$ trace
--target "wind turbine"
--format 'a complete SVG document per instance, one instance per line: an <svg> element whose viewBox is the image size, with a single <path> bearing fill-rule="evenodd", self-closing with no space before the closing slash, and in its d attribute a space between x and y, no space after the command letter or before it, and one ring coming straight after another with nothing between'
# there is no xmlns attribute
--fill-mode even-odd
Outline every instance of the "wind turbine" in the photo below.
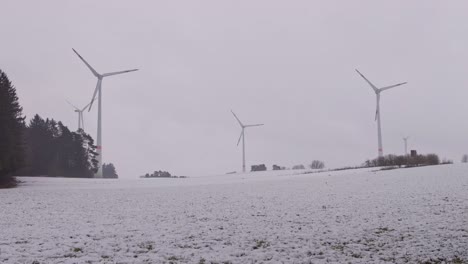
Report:
<svg viewBox="0 0 468 264"><path fill-rule="evenodd" d="M405 155L408 156L407 145L407 139L408 141L409 137L403 137L405 149Z"/></svg>
<svg viewBox="0 0 468 264"><path fill-rule="evenodd" d="M86 108L91 104L91 102L87 104L87 105L82 108L81 109L77 107L71 103L67 100L65 101L74 108L75 108L74 112L78 113L78 130L82 129L83 131L84 129L84 120L83 113Z"/></svg>
<svg viewBox="0 0 468 264"><path fill-rule="evenodd" d="M76 54L90 70L97 79L97 84L93 96L89 105L88 111L90 111L97 94L98 93L98 112L97 135L97 143L96 147L98 155L97 157L98 161L98 171L95 175L96 178L102 178L102 101L101 103L102 97L102 81L104 77L106 77L131 72L139 70L137 69L127 70L123 71L113 72L101 74L96 71L77 51L73 49Z"/></svg>
<svg viewBox="0 0 468 264"><path fill-rule="evenodd" d="M372 88L375 92L376 96L376 114L375 118L377 122L378 130L378 157L382 157L383 155L382 137L381 132L381 128L380 107L380 93L386 90L399 86L406 84L407 82L397 84L380 88L378 88L372 83L362 74L356 69L356 71Z"/></svg>
<svg viewBox="0 0 468 264"><path fill-rule="evenodd" d="M242 159L243 157L242 169L244 173L246 172L245 157L245 128L251 127L262 126L265 124L261 124L245 125L243 124L232 110L231 111L232 113L238 122L242 129L241 132L240 136L238 140L237 145L238 146L242 138Z"/></svg>

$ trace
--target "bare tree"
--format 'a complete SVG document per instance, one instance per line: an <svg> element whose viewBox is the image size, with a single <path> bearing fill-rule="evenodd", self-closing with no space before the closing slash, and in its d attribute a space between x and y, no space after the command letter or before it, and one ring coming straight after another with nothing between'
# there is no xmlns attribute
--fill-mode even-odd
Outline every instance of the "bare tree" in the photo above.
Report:
<svg viewBox="0 0 468 264"><path fill-rule="evenodd" d="M308 166L312 169L321 169L325 168L325 165L323 161L315 160Z"/></svg>

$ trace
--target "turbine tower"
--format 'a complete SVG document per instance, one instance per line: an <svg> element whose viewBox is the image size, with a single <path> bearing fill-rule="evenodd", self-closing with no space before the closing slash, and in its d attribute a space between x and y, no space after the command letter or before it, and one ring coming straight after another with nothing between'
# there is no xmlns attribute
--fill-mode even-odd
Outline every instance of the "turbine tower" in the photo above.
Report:
<svg viewBox="0 0 468 264"><path fill-rule="evenodd" d="M408 156L407 145L407 139L408 141L409 137L403 137L405 150L405 155Z"/></svg>
<svg viewBox="0 0 468 264"><path fill-rule="evenodd" d="M372 83L362 74L356 69L356 72L371 86L374 91L376 95L376 114L375 118L377 122L378 136L378 157L382 157L383 155L382 137L381 132L381 127L380 106L380 93L386 90L402 85L406 84L407 82L397 84L380 88L378 88Z"/></svg>
<svg viewBox="0 0 468 264"><path fill-rule="evenodd" d="M65 101L74 108L75 108L74 112L78 113L78 130L82 129L83 131L84 129L84 119L83 114L84 110L92 103L89 103L81 109L72 104L67 100Z"/></svg>
<svg viewBox="0 0 468 264"><path fill-rule="evenodd" d="M95 178L102 178L102 101L101 103L102 97L102 81L104 77L106 77L131 72L139 70L137 69L127 70L123 71L113 72L101 74L99 73L93 68L90 65L77 51L73 49L76 54L90 70L97 79L97 84L93 96L89 105L88 111L90 111L98 93L98 112L97 135L97 144L96 146L98 155L97 160L98 158L98 171L95 175Z"/></svg>
<svg viewBox="0 0 468 264"><path fill-rule="evenodd" d="M242 138L242 159L243 163L242 164L242 170L245 174L246 170L245 157L245 128L251 127L262 126L265 124L261 124L245 125L243 124L232 110L231 111L232 113L238 122L241 127L241 133L237 143L237 147L238 146Z"/></svg>

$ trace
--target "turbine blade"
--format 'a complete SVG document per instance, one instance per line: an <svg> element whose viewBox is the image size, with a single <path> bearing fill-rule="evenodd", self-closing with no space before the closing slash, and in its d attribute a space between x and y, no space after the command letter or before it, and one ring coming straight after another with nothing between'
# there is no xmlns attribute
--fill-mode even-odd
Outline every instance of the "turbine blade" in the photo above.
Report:
<svg viewBox="0 0 468 264"><path fill-rule="evenodd" d="M93 68L92 67L77 51L73 49L72 49L76 54L86 65L96 77L99 77L99 73Z"/></svg>
<svg viewBox="0 0 468 264"><path fill-rule="evenodd" d="M231 110L232 113L240 125L241 127L245 127L244 126L235 113Z"/></svg>
<svg viewBox="0 0 468 264"><path fill-rule="evenodd" d="M238 146L242 137L243 137L244 133L243 129L238 140L237 145Z"/></svg>
<svg viewBox="0 0 468 264"><path fill-rule="evenodd" d="M361 73L356 69L355 69L358 74L372 87L375 92L378 92L378 90L376 86L372 83Z"/></svg>
<svg viewBox="0 0 468 264"><path fill-rule="evenodd" d="M245 127L251 127L262 126L265 124L255 124L251 125L245 125Z"/></svg>
<svg viewBox="0 0 468 264"><path fill-rule="evenodd" d="M101 89L101 84L102 80L100 79L99 78L93 95L91 102L90 101L88 112L91 110L93 103L96 97L96 95L99 89Z"/></svg>
<svg viewBox="0 0 468 264"><path fill-rule="evenodd" d="M138 69L134 69L130 70L120 71L116 72L106 73L101 76L106 77L120 74L129 73L129 72L138 71Z"/></svg>
<svg viewBox="0 0 468 264"><path fill-rule="evenodd" d="M379 107L380 103L380 96L381 95L377 94L376 99L376 111L375 120L376 122L379 114L379 110L380 106Z"/></svg>
<svg viewBox="0 0 468 264"><path fill-rule="evenodd" d="M67 103L77 110L79 110L79 108L78 108L67 100L66 101Z"/></svg>
<svg viewBox="0 0 468 264"><path fill-rule="evenodd" d="M406 84L408 83L406 82L402 82L404 83L401 83L385 87L378 89L381 91L387 90L392 88Z"/></svg>
<svg viewBox="0 0 468 264"><path fill-rule="evenodd" d="M91 103L96 99L92 98L94 99L80 110L83 111L91 105Z"/></svg>

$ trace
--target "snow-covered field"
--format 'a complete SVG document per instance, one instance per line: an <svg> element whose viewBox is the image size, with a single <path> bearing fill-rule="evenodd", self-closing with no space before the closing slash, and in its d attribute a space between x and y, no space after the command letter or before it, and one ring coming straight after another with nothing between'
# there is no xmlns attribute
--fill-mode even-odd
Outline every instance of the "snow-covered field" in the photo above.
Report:
<svg viewBox="0 0 468 264"><path fill-rule="evenodd" d="M0 263L244 263L425 263L445 263L468 263L468 166L459 164L385 171L355 170L297 175L292 175L293 171L265 172L179 179L100 180L90 179L21 178L24 183L17 189L0 190Z"/></svg>

